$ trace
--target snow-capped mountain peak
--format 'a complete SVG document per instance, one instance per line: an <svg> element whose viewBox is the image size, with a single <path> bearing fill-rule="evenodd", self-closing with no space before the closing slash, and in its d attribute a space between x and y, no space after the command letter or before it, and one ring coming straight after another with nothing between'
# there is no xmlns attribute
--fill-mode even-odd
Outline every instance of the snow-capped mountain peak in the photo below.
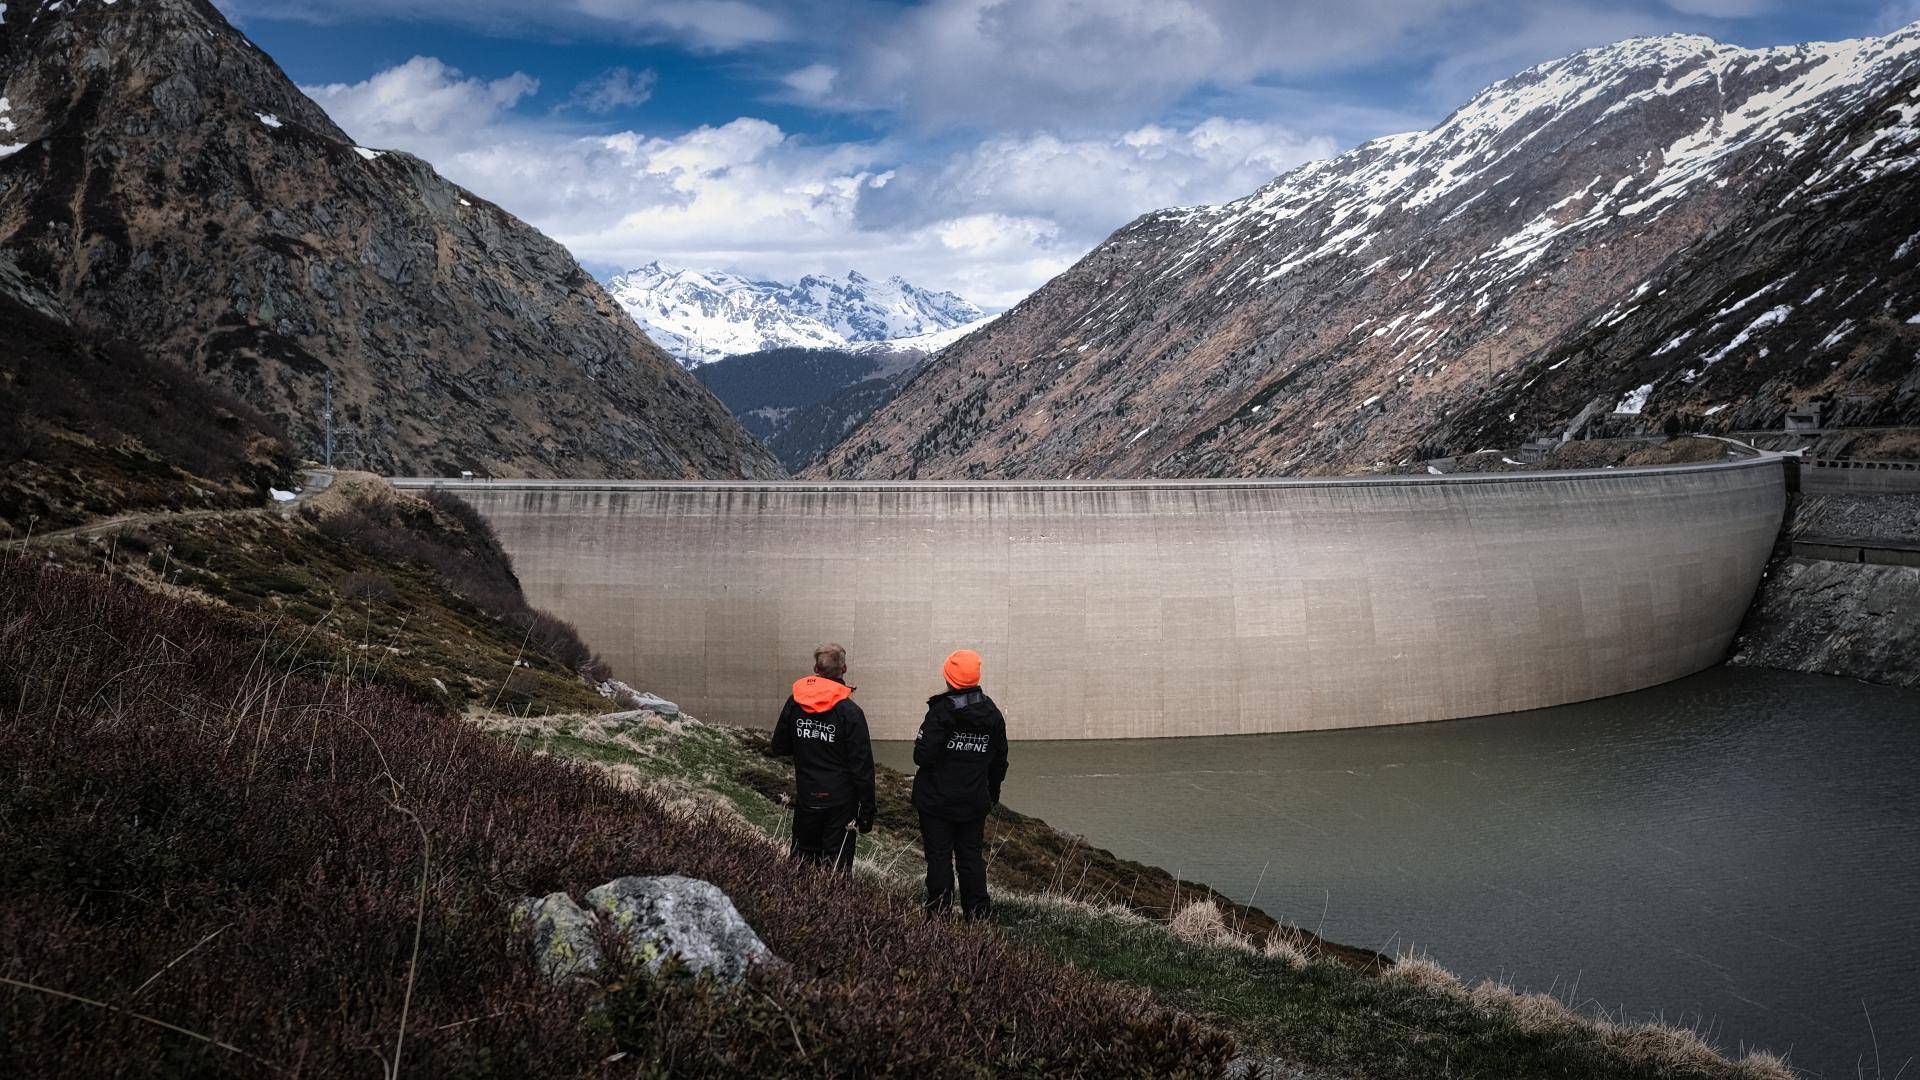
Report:
<svg viewBox="0 0 1920 1080"><path fill-rule="evenodd" d="M935 334L976 322L983 316L979 308L956 294L922 289L895 275L878 282L854 270L842 278L810 274L791 282L752 279L725 271L678 268L655 261L609 280L609 291L660 346L691 367L727 356L780 347L837 348Z"/></svg>

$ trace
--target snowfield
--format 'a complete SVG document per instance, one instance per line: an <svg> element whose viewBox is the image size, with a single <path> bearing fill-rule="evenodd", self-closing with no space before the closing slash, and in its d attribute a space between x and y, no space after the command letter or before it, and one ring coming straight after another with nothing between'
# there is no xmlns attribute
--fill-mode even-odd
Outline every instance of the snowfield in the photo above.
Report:
<svg viewBox="0 0 1920 1080"><path fill-rule="evenodd" d="M935 351L983 323L983 311L954 293L925 290L896 276L878 282L854 271L839 279L809 274L794 282L758 280L731 273L670 267L657 261L609 280L608 291L658 345L690 367L729 356L780 347L837 349L887 347Z"/></svg>

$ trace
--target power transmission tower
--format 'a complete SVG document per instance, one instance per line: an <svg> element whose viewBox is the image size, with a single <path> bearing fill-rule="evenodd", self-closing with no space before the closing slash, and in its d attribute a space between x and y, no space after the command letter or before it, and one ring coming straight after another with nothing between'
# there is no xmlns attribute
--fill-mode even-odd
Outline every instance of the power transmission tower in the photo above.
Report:
<svg viewBox="0 0 1920 1080"><path fill-rule="evenodd" d="M325 376L325 402L323 412L324 440L324 463L326 468L333 469L334 413L332 395L332 377L330 369Z"/></svg>

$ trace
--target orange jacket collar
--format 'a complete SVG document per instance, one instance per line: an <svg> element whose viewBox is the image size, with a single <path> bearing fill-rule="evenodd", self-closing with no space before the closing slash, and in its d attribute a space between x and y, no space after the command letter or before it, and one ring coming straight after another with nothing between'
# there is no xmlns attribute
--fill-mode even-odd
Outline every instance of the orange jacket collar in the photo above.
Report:
<svg viewBox="0 0 1920 1080"><path fill-rule="evenodd" d="M825 713L852 695L853 689L843 683L817 675L809 675L798 680L793 684L792 693L795 701L809 714Z"/></svg>

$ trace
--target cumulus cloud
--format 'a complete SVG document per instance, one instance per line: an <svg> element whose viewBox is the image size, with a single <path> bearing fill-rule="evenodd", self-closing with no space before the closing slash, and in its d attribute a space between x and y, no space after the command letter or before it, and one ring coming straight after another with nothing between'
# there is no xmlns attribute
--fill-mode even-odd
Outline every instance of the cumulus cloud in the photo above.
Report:
<svg viewBox="0 0 1920 1080"><path fill-rule="evenodd" d="M619 136L628 174L658 179L670 193L635 206L616 220L589 219L559 235L583 257L605 264L632 265L654 257L781 276L851 267L957 290L988 306L1009 305L1082 256L1109 232L1151 208L1240 197L1301 161L1334 152L1332 141L1273 126L1214 118L1185 128L1146 126L1112 137L1069 140L1049 135L994 138L929 162L901 161L903 148L893 144L810 145L761 120L745 119L667 139Z"/></svg>
<svg viewBox="0 0 1920 1080"><path fill-rule="evenodd" d="M1083 250L1140 213L1168 206L1218 202L1248 194L1275 176L1304 161L1332 155L1339 147L1327 136L1301 134L1281 125L1212 117L1186 128L1150 124L1107 137L1067 138L1048 133L994 136L931 163L901 165L895 182L872 194L862 206L866 222L875 227L925 224L934 220L982 213L1049 220L1058 226L1060 239Z"/></svg>
<svg viewBox="0 0 1920 1080"><path fill-rule="evenodd" d="M782 82L795 96L804 101L818 102L827 100L838 78L838 69L832 65L824 63L815 63L788 73L782 77Z"/></svg>
<svg viewBox="0 0 1920 1080"><path fill-rule="evenodd" d="M577 85L568 101L568 106L580 108L596 115L642 104L650 98L658 75L651 69L636 71L620 65Z"/></svg>
<svg viewBox="0 0 1920 1080"><path fill-rule="evenodd" d="M416 56L402 64L382 71L359 83L336 83L302 88L347 132L365 144L436 150L446 145L442 140L482 130L539 88L539 81L519 71L494 80L470 78L434 57Z"/></svg>
<svg viewBox="0 0 1920 1080"><path fill-rule="evenodd" d="M797 137L766 120L748 116L675 134L573 129L549 116L525 119L512 108L534 89L532 80L518 73L491 80L471 77L431 57L418 57L359 83L312 87L308 90L356 139L418 153L448 176L534 223L600 272L658 259L782 277L811 272L897 274L995 306L1009 305L1080 257L1113 229L1148 209L1239 197L1301 161L1335 151L1333 140L1278 125L1214 118L1187 125L1145 125L1104 136L1004 135L937 151L895 140L825 143Z"/></svg>

